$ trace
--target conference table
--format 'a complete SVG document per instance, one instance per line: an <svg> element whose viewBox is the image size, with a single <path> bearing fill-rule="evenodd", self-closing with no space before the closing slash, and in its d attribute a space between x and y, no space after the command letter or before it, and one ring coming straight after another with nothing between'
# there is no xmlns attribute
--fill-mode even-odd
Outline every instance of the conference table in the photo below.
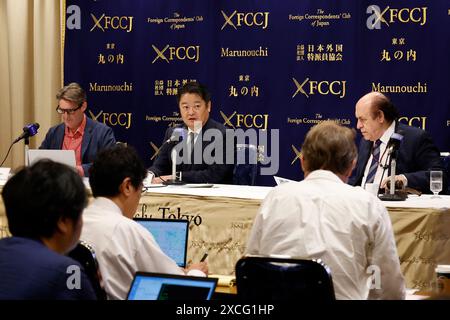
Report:
<svg viewBox="0 0 450 320"><path fill-rule="evenodd" d="M233 275L236 262L244 253L247 239L261 202L273 187L226 185L192 185L183 186L168 186L152 185L142 196L135 217L173 219L186 219L190 221L188 248L188 261L197 262L208 251L208 262L210 273L222 275ZM440 195L438 199L429 195L409 196L407 200L395 202L385 201L392 223L402 270L408 289L427 290L435 286L435 275L434 270L437 264L450 264L450 196ZM0 199L0 237L9 235L3 204Z"/></svg>

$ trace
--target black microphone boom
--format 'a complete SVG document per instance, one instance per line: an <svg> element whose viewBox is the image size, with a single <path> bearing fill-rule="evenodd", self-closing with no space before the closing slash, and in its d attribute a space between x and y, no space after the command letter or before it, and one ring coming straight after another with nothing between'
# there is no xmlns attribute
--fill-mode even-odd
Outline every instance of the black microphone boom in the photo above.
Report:
<svg viewBox="0 0 450 320"><path fill-rule="evenodd" d="M7 158L10 152L13 145L19 141L30 137L36 135L40 126L38 123L33 123L26 125L23 129L23 133L11 143L6 155L2 162L1 161L0 167L3 166L3 165ZM26 143L25 148L27 148L27 140Z"/></svg>
<svg viewBox="0 0 450 320"><path fill-rule="evenodd" d="M37 134L38 130L40 126L39 123L32 123L23 127L23 132L18 138L13 141L13 145L14 144L23 139L28 138Z"/></svg>

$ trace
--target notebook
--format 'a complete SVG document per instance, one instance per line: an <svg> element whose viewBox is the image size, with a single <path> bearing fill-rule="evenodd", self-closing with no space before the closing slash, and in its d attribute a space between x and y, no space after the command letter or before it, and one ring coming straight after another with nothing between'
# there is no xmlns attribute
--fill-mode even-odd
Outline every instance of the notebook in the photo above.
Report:
<svg viewBox="0 0 450 320"><path fill-rule="evenodd" d="M50 159L56 162L62 163L75 168L76 167L75 152L74 150L58 150L36 149L29 149L28 152L28 160L30 165L42 159Z"/></svg>
<svg viewBox="0 0 450 320"><path fill-rule="evenodd" d="M188 220L163 219L147 218L134 218L135 221L142 225L145 229L149 230L164 253L175 261L179 267L186 268L187 249L188 239L189 224Z"/></svg>
<svg viewBox="0 0 450 320"><path fill-rule="evenodd" d="M166 300L170 301L191 300L210 300L215 290L217 283L217 278L196 277L188 276L166 274L137 272L135 275L126 300Z"/></svg>

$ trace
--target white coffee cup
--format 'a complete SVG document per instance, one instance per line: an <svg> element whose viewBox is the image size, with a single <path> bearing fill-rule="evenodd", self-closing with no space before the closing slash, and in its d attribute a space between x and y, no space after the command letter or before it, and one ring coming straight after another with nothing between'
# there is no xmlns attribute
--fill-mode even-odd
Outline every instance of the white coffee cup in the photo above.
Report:
<svg viewBox="0 0 450 320"><path fill-rule="evenodd" d="M437 290L438 294L449 295L450 295L450 265L437 265L436 269L435 270L437 278Z"/></svg>
<svg viewBox="0 0 450 320"><path fill-rule="evenodd" d="M377 196L378 195L379 185L378 183L366 183L365 186L365 190L369 192L375 196Z"/></svg>

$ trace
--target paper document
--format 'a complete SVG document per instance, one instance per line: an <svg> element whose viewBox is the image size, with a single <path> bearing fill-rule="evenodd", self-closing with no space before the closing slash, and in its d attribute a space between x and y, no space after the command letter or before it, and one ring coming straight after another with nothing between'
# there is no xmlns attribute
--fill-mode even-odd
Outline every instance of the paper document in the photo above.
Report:
<svg viewBox="0 0 450 320"><path fill-rule="evenodd" d="M274 176L275 181L277 185L278 185L288 182L295 182L294 180L290 180L290 179L283 178L276 176Z"/></svg>
<svg viewBox="0 0 450 320"><path fill-rule="evenodd" d="M0 185L4 185L8 179L10 172L11 169L10 168L2 167L0 169Z"/></svg>

